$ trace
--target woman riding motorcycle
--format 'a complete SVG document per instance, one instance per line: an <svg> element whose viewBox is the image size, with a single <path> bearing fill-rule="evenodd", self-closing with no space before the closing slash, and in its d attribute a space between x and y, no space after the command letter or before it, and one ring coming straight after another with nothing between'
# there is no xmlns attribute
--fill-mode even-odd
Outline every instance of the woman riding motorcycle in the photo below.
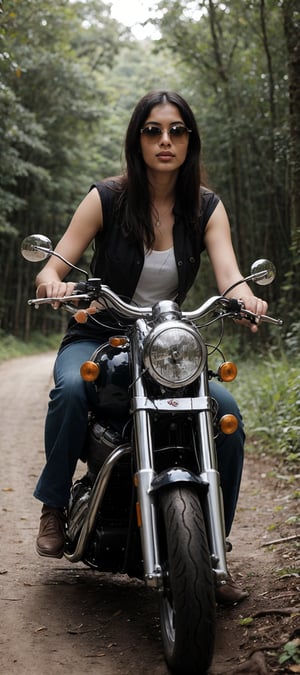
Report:
<svg viewBox="0 0 300 675"><path fill-rule="evenodd" d="M157 300L170 299L181 305L199 270L201 252L206 248L220 293L242 278L233 248L227 214L219 197L203 186L200 168L201 141L194 114L185 100L177 92L155 91L146 95L137 103L128 126L125 143L126 169L123 174L95 184L78 207L55 251L75 265L93 240L95 248L91 267L92 273L128 301L140 306L152 306ZM92 314L84 326L71 319L59 350L54 369L55 388L51 391L45 430L46 463L33 494L43 503L39 533L37 539L37 551L40 555L59 558L63 555L65 540L65 513L73 474L85 440L90 402L79 372L80 366L116 327L108 309L98 306L101 328ZM243 462L244 436L242 419L236 402L226 389L219 384L211 383L210 390L218 405L218 414L234 413L240 422L237 431L231 436L220 435L217 440L217 452L224 502L226 537L230 532L238 498ZM75 284L64 280L69 271L69 266L53 255L36 277L37 297L63 297L72 293ZM230 604L243 600L247 595L229 578L228 582L216 588L216 598L219 603ZM255 297L248 285L244 283L239 286L239 296L246 308L259 315L266 313L267 305L262 299ZM255 332L258 326L250 323L251 330Z"/></svg>

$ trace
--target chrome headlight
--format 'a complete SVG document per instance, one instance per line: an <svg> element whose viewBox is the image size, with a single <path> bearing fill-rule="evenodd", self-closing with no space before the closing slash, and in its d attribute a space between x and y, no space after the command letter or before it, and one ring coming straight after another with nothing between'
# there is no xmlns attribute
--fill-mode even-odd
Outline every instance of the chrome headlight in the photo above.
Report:
<svg viewBox="0 0 300 675"><path fill-rule="evenodd" d="M198 331L193 327L178 321L168 321L158 325L148 334L144 344L144 363L150 374L153 378L162 385L172 388L176 388L187 385L195 380L203 369L206 357L206 347Z"/></svg>

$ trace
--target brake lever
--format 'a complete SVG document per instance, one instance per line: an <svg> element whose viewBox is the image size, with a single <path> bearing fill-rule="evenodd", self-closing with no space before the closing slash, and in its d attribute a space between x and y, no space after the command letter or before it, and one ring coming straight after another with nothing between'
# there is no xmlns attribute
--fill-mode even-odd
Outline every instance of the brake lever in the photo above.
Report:
<svg viewBox="0 0 300 675"><path fill-rule="evenodd" d="M267 315L258 315L250 311L251 310L241 309L243 310L240 312L240 316L242 320L244 318L257 325L264 322L264 323L268 323L274 325L282 326L284 321L280 319L276 319Z"/></svg>
<svg viewBox="0 0 300 675"><path fill-rule="evenodd" d="M38 298L28 299L28 305L32 305L37 306L45 304L50 304L54 302L58 302L62 305L67 302L71 302L75 300L83 300L90 301L90 297L86 294L77 294L79 295L74 294L69 296L57 297L53 297L49 298L49 297Z"/></svg>

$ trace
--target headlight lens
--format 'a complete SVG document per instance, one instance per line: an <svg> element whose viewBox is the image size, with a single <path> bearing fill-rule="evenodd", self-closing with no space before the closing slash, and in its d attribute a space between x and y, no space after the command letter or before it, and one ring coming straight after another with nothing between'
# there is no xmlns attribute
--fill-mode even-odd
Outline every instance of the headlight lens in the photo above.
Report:
<svg viewBox="0 0 300 675"><path fill-rule="evenodd" d="M206 355L206 347L199 333L193 326L189 326L178 321L168 322L155 327L146 338L144 346L144 359L145 365L152 377L162 385L173 388L177 388L191 383L196 379L204 367Z"/></svg>

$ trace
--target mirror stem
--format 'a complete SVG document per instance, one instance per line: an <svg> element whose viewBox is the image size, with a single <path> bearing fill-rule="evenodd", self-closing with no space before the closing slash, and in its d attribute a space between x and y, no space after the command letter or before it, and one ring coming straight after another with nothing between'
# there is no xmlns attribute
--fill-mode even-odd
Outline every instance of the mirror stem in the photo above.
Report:
<svg viewBox="0 0 300 675"><path fill-rule="evenodd" d="M251 281L251 280L255 281L266 277L268 273L267 270L263 270L263 271L250 275L236 282L222 293L222 297L225 297L228 293L229 292L239 285L245 282Z"/></svg>
<svg viewBox="0 0 300 675"><path fill-rule="evenodd" d="M72 269L73 269L85 275L86 279L88 279L88 273L84 270L76 266L69 262L61 255L53 250L51 251L41 246L35 245L33 250L38 250L47 253L48 256L54 256L58 258Z"/></svg>

